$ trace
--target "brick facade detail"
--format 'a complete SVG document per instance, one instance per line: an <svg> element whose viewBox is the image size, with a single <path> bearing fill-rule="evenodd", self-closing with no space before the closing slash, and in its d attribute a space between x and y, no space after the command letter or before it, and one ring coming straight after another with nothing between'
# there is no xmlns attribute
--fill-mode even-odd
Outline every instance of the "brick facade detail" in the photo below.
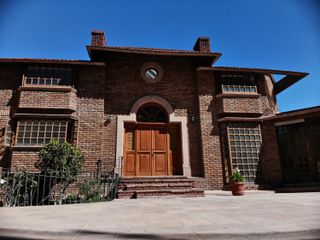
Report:
<svg viewBox="0 0 320 240"><path fill-rule="evenodd" d="M45 88L39 89L35 87L33 88L20 87L19 108L36 109L67 109L75 111L77 107L77 103L76 90L71 88L65 88L55 89Z"/></svg>
<svg viewBox="0 0 320 240"><path fill-rule="evenodd" d="M214 79L211 74L206 73L198 73L197 77L198 89L199 113L200 120L201 138L201 150L204 167L206 182L205 187L209 189L222 189L223 185L223 176L220 140L219 124L218 124L216 112L219 105L218 100L215 96L215 92L213 87L215 83Z"/></svg>
<svg viewBox="0 0 320 240"><path fill-rule="evenodd" d="M105 46L104 32L92 31L92 46L87 46L91 61L45 60L9 60L0 62L0 167L22 167L36 172L34 165L38 158L38 148L28 146L20 147L14 145L16 121L23 116L51 119L57 117L72 121L72 134L71 141L79 147L85 156L85 171L96 171L98 159L102 162L102 167L110 171L116 167L117 142L124 140L117 138L118 125L117 118L121 115L130 116L133 103L145 96L156 96L167 101L173 109L173 115L187 120L187 133L188 139L191 176L196 178L196 185L209 189L223 189L228 181L226 181L229 166L226 127L228 123L249 121L260 124L263 145L261 155L262 176L264 184L277 185L282 182L282 172L276 133L275 121L267 121L268 118L276 117L278 111L275 90L277 85L272 78L272 70L227 68L211 66L221 54L211 52L209 38L198 38L193 51L134 48L114 48ZM70 86L22 86L22 77L28 64L32 65L61 66L72 69L74 79ZM258 93L221 93L218 88L222 74L251 74L254 78ZM140 68L150 61L160 66L163 74L158 82L146 81ZM5 139L8 124L13 129L12 146L6 146ZM282 89L289 83L285 82L276 89ZM294 72L293 77L302 74Z"/></svg>
<svg viewBox="0 0 320 240"><path fill-rule="evenodd" d="M221 104L220 108L218 112L219 113L250 113L257 114L261 115L263 112L263 102L266 101L266 98L258 95L250 96L240 95L242 96L225 96L220 98Z"/></svg>

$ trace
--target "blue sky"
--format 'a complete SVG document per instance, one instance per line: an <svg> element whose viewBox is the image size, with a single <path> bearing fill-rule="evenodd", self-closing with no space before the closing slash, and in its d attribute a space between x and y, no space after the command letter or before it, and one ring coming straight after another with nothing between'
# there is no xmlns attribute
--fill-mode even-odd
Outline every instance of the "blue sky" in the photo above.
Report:
<svg viewBox="0 0 320 240"><path fill-rule="evenodd" d="M116 46L135 46L180 49L192 49L197 36L210 36L213 51L219 52L223 54L216 66L227 66L253 67L310 72L308 76L290 88L278 95L279 110L284 111L320 105L320 1L316 0L187 0L166 0L158 1L146 0L126 1L42 0L0 0L0 57L29 58L89 59L84 45L89 45L91 40L91 29L98 29L106 32L107 45Z"/></svg>

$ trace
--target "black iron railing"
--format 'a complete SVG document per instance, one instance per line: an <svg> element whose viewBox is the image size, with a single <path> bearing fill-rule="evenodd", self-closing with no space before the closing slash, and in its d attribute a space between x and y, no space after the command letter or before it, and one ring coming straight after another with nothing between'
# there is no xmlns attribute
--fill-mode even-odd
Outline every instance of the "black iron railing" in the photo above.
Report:
<svg viewBox="0 0 320 240"><path fill-rule="evenodd" d="M15 206L51 205L56 204L68 204L92 202L108 201L113 200L116 196L118 188L119 177L114 171L108 172L101 170L101 168L97 168L97 171L91 172L81 172L68 179L56 175L38 172L30 172L19 169L13 171L6 169L2 169L2 173L0 175L0 203L4 206L12 207Z"/></svg>

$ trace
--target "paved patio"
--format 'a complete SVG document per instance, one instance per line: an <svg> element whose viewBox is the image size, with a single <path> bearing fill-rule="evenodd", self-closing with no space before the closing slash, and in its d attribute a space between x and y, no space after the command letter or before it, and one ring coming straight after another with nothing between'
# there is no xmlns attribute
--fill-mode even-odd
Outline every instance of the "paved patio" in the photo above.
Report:
<svg viewBox="0 0 320 240"><path fill-rule="evenodd" d="M288 194L260 193L253 192L244 196L236 197L230 196L229 192L215 191L208 192L204 198L141 199L119 200L101 203L55 206L8 208L0 208L0 239L132 239L260 239L320 239L320 193L292 193Z"/></svg>

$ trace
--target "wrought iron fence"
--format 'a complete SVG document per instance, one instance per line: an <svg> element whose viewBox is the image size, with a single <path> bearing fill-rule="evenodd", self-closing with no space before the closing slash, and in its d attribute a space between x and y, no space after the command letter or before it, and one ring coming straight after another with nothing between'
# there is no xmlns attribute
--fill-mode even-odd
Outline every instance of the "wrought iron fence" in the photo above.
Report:
<svg viewBox="0 0 320 240"><path fill-rule="evenodd" d="M97 171L91 172L81 172L71 178L67 179L63 177L55 175L38 172L30 172L18 169L11 172L9 169L2 169L0 187L0 203L4 206L12 207L17 206L49 205L58 204L68 204L92 202L108 201L113 200L116 196L118 188L119 176L114 171L110 172L104 171L97 167Z"/></svg>

